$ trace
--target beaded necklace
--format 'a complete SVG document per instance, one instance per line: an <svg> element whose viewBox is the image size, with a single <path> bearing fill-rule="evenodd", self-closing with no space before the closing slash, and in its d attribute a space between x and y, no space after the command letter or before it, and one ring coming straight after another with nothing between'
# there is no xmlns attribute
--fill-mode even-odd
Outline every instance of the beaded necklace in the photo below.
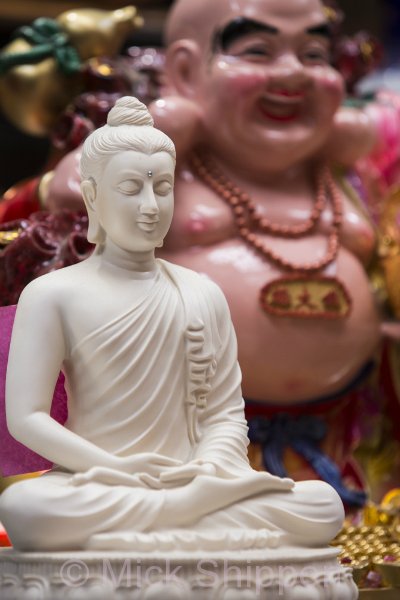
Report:
<svg viewBox="0 0 400 600"><path fill-rule="evenodd" d="M327 166L323 166L319 171L316 178L316 200L309 216L303 224L285 225L272 222L257 212L257 207L249 195L227 178L209 158L198 152L192 156L191 165L197 176L230 206L239 236L265 259L275 264L289 275L270 282L262 288L260 300L263 308L266 312L280 316L339 318L347 317L351 308L351 298L341 282L335 278L323 276L318 273L335 261L339 248L339 233L343 218L342 200L336 182ZM279 255L262 240L257 231L277 237L292 239L300 238L315 231L323 211L330 201L333 214L325 255L319 260L302 264L293 262Z"/></svg>

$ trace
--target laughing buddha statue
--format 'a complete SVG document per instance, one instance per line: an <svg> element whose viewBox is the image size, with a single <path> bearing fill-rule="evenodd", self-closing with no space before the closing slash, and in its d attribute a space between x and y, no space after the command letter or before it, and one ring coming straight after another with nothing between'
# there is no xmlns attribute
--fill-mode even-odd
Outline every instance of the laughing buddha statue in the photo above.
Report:
<svg viewBox="0 0 400 600"><path fill-rule="evenodd" d="M188 269L155 258L155 249L161 246L172 220L175 150L170 138L153 127L152 117L138 100L126 97L118 100L108 117L108 124L92 133L85 143L81 161L82 191L90 219L88 238L96 244L96 251L84 262L41 276L26 287L19 302L12 338L7 380L7 417L9 430L16 439L54 463L55 467L38 478L18 482L6 489L0 498L0 517L16 550L23 551L191 549L235 550L270 547L325 548L341 527L344 509L336 492L327 483L316 481L295 482L251 469L247 456L248 442L235 335L225 297L212 281ZM49 416L53 391L60 369L65 373L69 415L64 427Z"/></svg>

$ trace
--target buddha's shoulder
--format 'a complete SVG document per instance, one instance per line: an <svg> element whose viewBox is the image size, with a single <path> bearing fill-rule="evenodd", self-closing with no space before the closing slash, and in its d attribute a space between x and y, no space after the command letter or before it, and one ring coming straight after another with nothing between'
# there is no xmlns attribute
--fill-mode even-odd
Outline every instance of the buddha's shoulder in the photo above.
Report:
<svg viewBox="0 0 400 600"><path fill-rule="evenodd" d="M36 298L42 301L51 301L57 298L65 297L69 291L79 289L81 284L85 283L87 267L83 262L44 274L31 281L24 289L20 297L19 303L27 301L32 301Z"/></svg>
<svg viewBox="0 0 400 600"><path fill-rule="evenodd" d="M191 293L199 297L203 296L207 302L211 302L216 308L219 308L224 311L227 309L227 303L224 295L220 287L204 273L199 273L188 268L159 259L159 261L172 279L180 286L182 292L182 286L187 289L190 288Z"/></svg>

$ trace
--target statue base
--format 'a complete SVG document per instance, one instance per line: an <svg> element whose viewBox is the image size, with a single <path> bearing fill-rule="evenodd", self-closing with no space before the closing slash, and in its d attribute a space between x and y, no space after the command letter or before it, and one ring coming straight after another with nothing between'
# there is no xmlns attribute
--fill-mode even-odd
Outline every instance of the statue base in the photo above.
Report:
<svg viewBox="0 0 400 600"><path fill-rule="evenodd" d="M203 552L183 553L161 553L137 554L133 552L86 552L20 553L12 549L0 549L0 597L4 600L20 600L36 598L42 600L111 600L181 600L357 600L358 590L352 578L351 569L341 566L337 560L337 550L333 548L322 549L282 548L252 551L207 553Z"/></svg>

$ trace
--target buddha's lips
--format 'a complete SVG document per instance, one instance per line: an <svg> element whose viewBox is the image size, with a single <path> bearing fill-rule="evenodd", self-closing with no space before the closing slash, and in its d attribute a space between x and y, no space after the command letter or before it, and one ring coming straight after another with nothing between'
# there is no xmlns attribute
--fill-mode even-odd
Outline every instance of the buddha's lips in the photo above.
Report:
<svg viewBox="0 0 400 600"><path fill-rule="evenodd" d="M296 120L300 115L303 104L303 96L290 97L282 96L276 94L272 94L259 100L258 105L259 110L263 116L271 120L282 122L288 122Z"/></svg>
<svg viewBox="0 0 400 600"><path fill-rule="evenodd" d="M140 230L147 232L152 232L156 227L159 221L159 219L155 220L143 220L137 221L137 225Z"/></svg>
<svg viewBox="0 0 400 600"><path fill-rule="evenodd" d="M303 100L305 95L304 91L300 90L276 89L274 90L270 90L266 95L267 98L279 100L292 100L296 101Z"/></svg>

